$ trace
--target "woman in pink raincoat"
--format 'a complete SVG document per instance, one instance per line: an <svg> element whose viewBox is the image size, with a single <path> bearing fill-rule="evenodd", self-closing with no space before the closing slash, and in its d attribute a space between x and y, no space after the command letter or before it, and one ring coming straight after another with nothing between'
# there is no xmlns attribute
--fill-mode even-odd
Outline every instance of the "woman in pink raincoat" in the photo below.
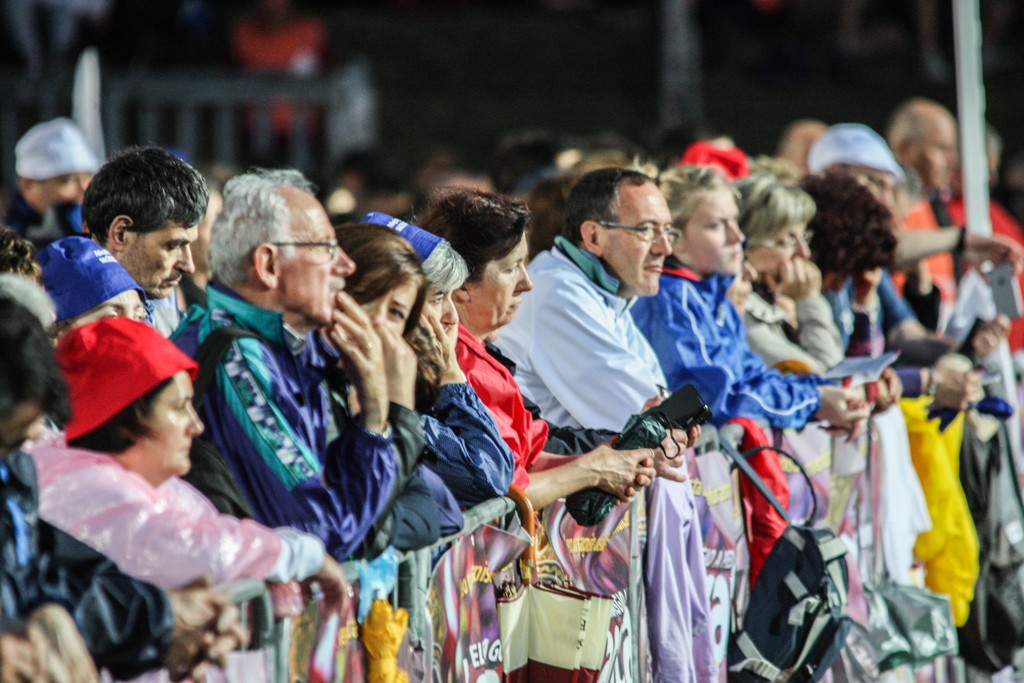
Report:
<svg viewBox="0 0 1024 683"><path fill-rule="evenodd" d="M253 578L276 582L317 580L328 597L339 597L343 584L341 570L317 538L288 528L271 529L254 522L220 514L201 493L179 478L190 468L189 453L192 440L204 430L192 406L192 382L198 366L150 326L125 318L110 318L71 330L58 344L55 355L68 383L72 414L62 439L57 433L30 449L38 471L42 518L114 560L125 573L171 590L206 577L215 583L241 578Z"/></svg>

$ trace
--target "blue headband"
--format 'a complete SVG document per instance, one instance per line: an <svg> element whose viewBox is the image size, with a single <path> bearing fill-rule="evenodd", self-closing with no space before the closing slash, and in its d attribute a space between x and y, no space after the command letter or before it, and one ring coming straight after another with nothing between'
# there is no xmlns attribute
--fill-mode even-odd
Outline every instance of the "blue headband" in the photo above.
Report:
<svg viewBox="0 0 1024 683"><path fill-rule="evenodd" d="M417 226L409 224L402 220L389 215L377 212L366 213L361 222L384 226L395 232L405 239L412 245L422 261L425 262L437 246L445 240Z"/></svg>

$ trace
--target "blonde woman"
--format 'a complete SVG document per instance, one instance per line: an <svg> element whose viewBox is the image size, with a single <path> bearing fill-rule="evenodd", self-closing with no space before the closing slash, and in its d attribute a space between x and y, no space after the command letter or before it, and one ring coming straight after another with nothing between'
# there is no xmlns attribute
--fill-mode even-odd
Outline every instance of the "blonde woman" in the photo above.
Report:
<svg viewBox="0 0 1024 683"><path fill-rule="evenodd" d="M816 374L821 374L844 358L844 348L828 302L822 294L821 273L810 259L809 234L806 227L816 209L813 199L797 186L785 184L772 174L758 173L737 182L739 213L738 224L747 241L746 258L758 273L745 310L746 337L751 349L763 358L768 365L775 365L783 361L800 361Z"/></svg>

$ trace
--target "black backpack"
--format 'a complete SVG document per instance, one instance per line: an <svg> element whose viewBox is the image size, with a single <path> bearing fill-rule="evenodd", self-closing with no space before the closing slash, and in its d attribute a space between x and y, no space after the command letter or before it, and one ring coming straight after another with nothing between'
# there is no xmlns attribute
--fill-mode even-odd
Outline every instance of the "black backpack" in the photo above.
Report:
<svg viewBox="0 0 1024 683"><path fill-rule="evenodd" d="M838 656L852 625L850 617L846 614L848 579L845 544L829 531L794 525L787 512L748 463L745 457L724 441L719 445L789 525L768 555L751 592L742 627L734 630L730 640L727 658L730 682L751 683L794 681L800 683L820 680ZM771 446L754 450L777 450Z"/></svg>
<svg viewBox="0 0 1024 683"><path fill-rule="evenodd" d="M988 672L995 672L1013 663L1018 651L1024 647L1024 504L1021 497L1018 474L1009 442L1006 424L1001 424L997 433L988 441L982 441L972 427L965 428L960 460L960 479L977 531L980 547L980 570L967 623L958 630L961 656L971 665Z"/></svg>
<svg viewBox="0 0 1024 683"><path fill-rule="evenodd" d="M191 468L183 479L204 494L219 512L243 519L254 518L251 508L241 492L223 455L214 444L201 438L194 438L190 451ZM263 339L260 335L234 326L222 326L214 329L203 342L197 351L194 359L199 366L199 371L193 385L194 393L192 402L195 410L199 411L209 388L213 382L217 368L233 342L238 339L248 337Z"/></svg>

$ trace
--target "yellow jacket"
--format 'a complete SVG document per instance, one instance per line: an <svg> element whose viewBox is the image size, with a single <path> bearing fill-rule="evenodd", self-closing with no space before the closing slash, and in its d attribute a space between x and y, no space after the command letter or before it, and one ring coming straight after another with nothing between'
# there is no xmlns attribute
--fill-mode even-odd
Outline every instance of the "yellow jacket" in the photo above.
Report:
<svg viewBox="0 0 1024 683"><path fill-rule="evenodd" d="M979 545L975 528L959 478L959 459L963 433L963 415L958 416L943 433L938 430L938 419L928 420L927 411L933 400L929 397L902 400L900 404L906 421L913 464L920 480L932 522L932 529L918 536L914 548L915 556L926 563L925 583L930 589L949 596L955 621L959 627L966 622L979 570Z"/></svg>

